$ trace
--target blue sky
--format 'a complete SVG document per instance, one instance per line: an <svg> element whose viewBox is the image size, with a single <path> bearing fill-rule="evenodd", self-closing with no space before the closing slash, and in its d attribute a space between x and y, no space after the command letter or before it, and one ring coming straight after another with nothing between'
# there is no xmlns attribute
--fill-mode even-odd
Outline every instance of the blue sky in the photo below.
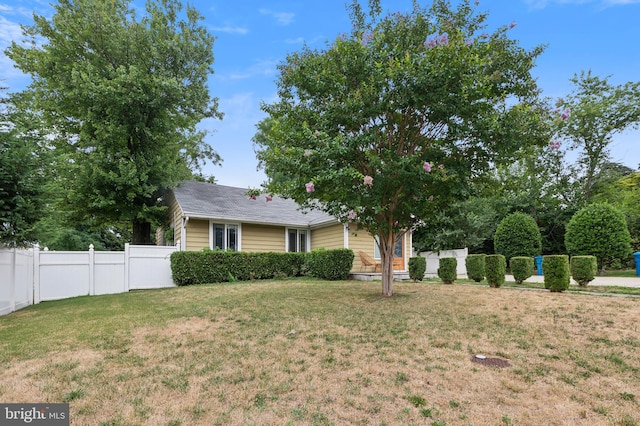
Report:
<svg viewBox="0 0 640 426"><path fill-rule="evenodd" d="M204 24L217 39L214 46L214 72L209 81L210 90L220 101L220 109L225 115L224 120L203 122L202 127L213 131L206 139L223 158L222 166L205 166L204 173L214 175L220 184L245 187L258 187L266 176L258 170L251 139L255 132L255 124L265 116L260 109L260 102L273 102L276 98L277 64L285 59L287 54L299 50L305 42L310 48L323 48L328 41L350 30L351 26L346 7L350 0L327 0L319 1L285 0L258 1L250 0L224 1L191 0L193 4L205 18ZM519 40L523 47L530 48L540 44L548 45L533 72L546 96L555 98L566 95L571 89L570 78L576 73L591 69L593 73L603 77L611 74L611 83L619 84L640 79L640 0L480 0L478 9L489 13L489 29L517 22L510 36ZM33 12L49 17L53 11L48 1L34 0L0 1L0 50L4 50L11 40L20 40L19 24L31 24ZM635 169L640 165L640 131L628 131L616 137L612 149L612 159ZM0 52L0 85L7 86L13 91L22 89L30 80L14 69L11 62ZM409 0L381 0L385 11L409 10Z"/></svg>

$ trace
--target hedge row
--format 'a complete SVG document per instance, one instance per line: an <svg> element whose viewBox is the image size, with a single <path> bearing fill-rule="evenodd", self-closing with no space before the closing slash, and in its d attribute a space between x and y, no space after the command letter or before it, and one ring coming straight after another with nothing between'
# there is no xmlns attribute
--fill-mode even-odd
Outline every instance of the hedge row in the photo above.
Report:
<svg viewBox="0 0 640 426"><path fill-rule="evenodd" d="M170 257L173 281L178 286L197 284L215 283L239 280L243 281L250 280L269 279L279 277L293 277L302 275L308 271L312 275L322 279L333 280L347 278L352 267L354 255L352 251L347 249L315 250L309 253L246 252L231 252L206 250L200 252L184 251L174 252Z"/></svg>
<svg viewBox="0 0 640 426"><path fill-rule="evenodd" d="M457 258L440 258L439 261L439 267L437 271L438 277L446 284L452 284L457 277Z"/></svg>

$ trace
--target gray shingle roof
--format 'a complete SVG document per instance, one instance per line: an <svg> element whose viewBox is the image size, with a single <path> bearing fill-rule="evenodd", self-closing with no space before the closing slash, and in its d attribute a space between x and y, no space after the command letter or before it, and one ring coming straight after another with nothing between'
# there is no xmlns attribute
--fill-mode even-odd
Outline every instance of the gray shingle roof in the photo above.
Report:
<svg viewBox="0 0 640 426"><path fill-rule="evenodd" d="M274 196L272 201L266 202L264 194L254 200L249 199L246 194L247 189L208 183L204 182L183 181L173 192L177 202L186 216L240 222L302 227L333 223L338 223L334 217L318 210L312 210L305 213L300 210L299 205L292 200Z"/></svg>

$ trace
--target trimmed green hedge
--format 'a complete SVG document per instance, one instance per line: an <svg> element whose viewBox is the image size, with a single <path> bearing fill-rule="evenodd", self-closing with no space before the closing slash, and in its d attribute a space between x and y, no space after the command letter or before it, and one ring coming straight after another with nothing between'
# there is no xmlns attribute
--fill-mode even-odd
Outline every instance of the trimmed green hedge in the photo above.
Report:
<svg viewBox="0 0 640 426"><path fill-rule="evenodd" d="M176 285L180 286L196 284L215 283L239 280L268 279L278 277L289 277L302 275L305 267L306 259L306 253L284 253L266 252L262 253L246 252L236 252L214 251L209 250L200 252L184 251L173 252L170 259L173 280Z"/></svg>
<svg viewBox="0 0 640 426"><path fill-rule="evenodd" d="M566 255L547 255L543 257L544 282L545 288L550 290L552 292L561 292L569 288L570 282L570 276L568 256Z"/></svg>
<svg viewBox="0 0 640 426"><path fill-rule="evenodd" d="M594 256L572 256L570 262L570 267L571 275L578 284L583 287L588 285L588 283L594 279L597 272L597 258Z"/></svg>
<svg viewBox="0 0 640 426"><path fill-rule="evenodd" d="M414 282L418 281L422 281L424 277L426 269L426 258L421 256L413 257L409 258L408 266L409 268L409 276Z"/></svg>
<svg viewBox="0 0 640 426"><path fill-rule="evenodd" d="M485 276L485 260L486 254L469 254L465 260L465 264L468 278L477 282L481 282Z"/></svg>
<svg viewBox="0 0 640 426"><path fill-rule="evenodd" d="M334 249L330 250L322 249L315 249L307 254L307 262L309 273L318 278L328 280L340 280L347 279L353 264L354 256L354 252L350 249Z"/></svg>
<svg viewBox="0 0 640 426"><path fill-rule="evenodd" d="M485 258L485 268L486 278L488 282L491 287L499 287L505 282L506 268L506 260L504 255L498 254L494 254L492 255L487 255Z"/></svg>
<svg viewBox="0 0 640 426"><path fill-rule="evenodd" d="M522 282L531 277L534 273L534 259L531 257L520 256L516 256L511 258L510 263L509 263L511 272L517 284L522 284Z"/></svg>
<svg viewBox="0 0 640 426"><path fill-rule="evenodd" d="M457 258L440 258L439 261L439 267L437 271L439 277L444 283L449 284L453 283L457 277Z"/></svg>

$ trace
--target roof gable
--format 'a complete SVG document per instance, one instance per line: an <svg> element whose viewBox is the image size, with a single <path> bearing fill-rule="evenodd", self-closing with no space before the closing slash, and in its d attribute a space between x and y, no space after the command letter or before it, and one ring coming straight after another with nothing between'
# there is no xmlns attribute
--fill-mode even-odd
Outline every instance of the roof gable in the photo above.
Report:
<svg viewBox="0 0 640 426"><path fill-rule="evenodd" d="M318 210L303 212L295 201L276 196L268 203L263 196L253 200L246 195L247 189L194 181L185 181L173 190L173 194L184 215L194 217L246 223L255 223L288 226L305 227L327 223L336 223L337 221L334 217Z"/></svg>

